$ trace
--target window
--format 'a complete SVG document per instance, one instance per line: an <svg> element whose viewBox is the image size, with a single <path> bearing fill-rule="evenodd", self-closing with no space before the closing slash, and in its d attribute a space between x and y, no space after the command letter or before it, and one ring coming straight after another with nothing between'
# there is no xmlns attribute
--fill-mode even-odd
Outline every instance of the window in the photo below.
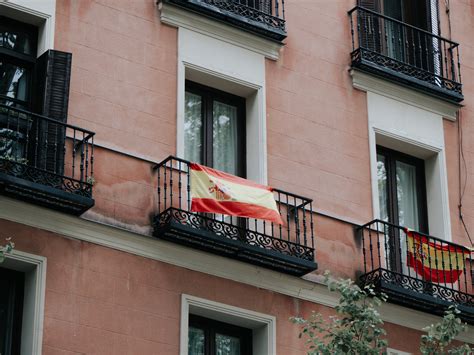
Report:
<svg viewBox="0 0 474 355"><path fill-rule="evenodd" d="M194 315L189 315L188 348L188 355L252 355L252 330L237 326Z"/></svg>
<svg viewBox="0 0 474 355"><path fill-rule="evenodd" d="M429 31L431 31L431 20L430 1L424 0L380 0L381 11L383 14L416 27Z"/></svg>
<svg viewBox="0 0 474 355"><path fill-rule="evenodd" d="M432 21L431 4L431 0L359 0L359 4L363 7L380 13L384 15L401 22L391 21L384 21L383 19L370 16L364 23L365 26L369 25L375 32L362 39L362 43L369 49L387 56L402 62L407 63L432 72L434 69L435 62L439 59L435 56L434 47L440 45L434 42L433 37L403 25L402 23L410 25L428 32L432 32L433 28ZM440 64L438 62L436 66L438 68Z"/></svg>
<svg viewBox="0 0 474 355"><path fill-rule="evenodd" d="M188 355L195 355L189 350L193 341L193 352L195 346L197 351L201 350L201 354L207 355L208 353L203 352L199 339L201 339L203 344L210 339L209 334L206 339L206 328L209 333L214 325L214 334L216 333L236 338L243 342L238 344L241 347L240 354L246 355L249 354L276 354L276 318L273 316L192 296L183 294L181 308L181 320L180 343L181 353L188 353ZM210 321L209 326L203 325L198 320L203 318L204 322ZM218 318L219 322L212 321ZM231 339L224 341L230 343ZM225 352L222 355L230 354ZM230 333L225 330L230 329ZM224 325L221 329L220 325Z"/></svg>
<svg viewBox="0 0 474 355"><path fill-rule="evenodd" d="M188 81L186 81L184 124L184 158L196 162L242 177L246 177L245 130L245 99L214 89Z"/></svg>
<svg viewBox="0 0 474 355"><path fill-rule="evenodd" d="M22 319L24 288L24 274L21 272L0 268L0 282L1 286L0 291L0 354L4 355L19 354L20 352L21 341Z"/></svg>
<svg viewBox="0 0 474 355"><path fill-rule="evenodd" d="M31 89L33 82L33 75L34 65L36 61L37 41L37 28L33 26L19 22L0 16L0 103L11 105L25 109L29 109L31 105Z"/></svg>
<svg viewBox="0 0 474 355"><path fill-rule="evenodd" d="M431 32L431 0L359 0L359 5L365 8L379 12L384 15L414 26Z"/></svg>
<svg viewBox="0 0 474 355"><path fill-rule="evenodd" d="M379 198L380 214L380 219L387 221L394 224L406 227L426 233L428 232L425 179L425 169L423 160L392 150L378 146L377 149L377 171Z"/></svg>

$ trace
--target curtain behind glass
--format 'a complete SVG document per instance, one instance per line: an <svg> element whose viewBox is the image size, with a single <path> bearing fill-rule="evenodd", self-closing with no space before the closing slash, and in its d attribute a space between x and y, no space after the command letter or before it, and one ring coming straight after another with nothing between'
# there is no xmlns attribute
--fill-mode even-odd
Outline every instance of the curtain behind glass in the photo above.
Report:
<svg viewBox="0 0 474 355"><path fill-rule="evenodd" d="M241 354L240 347L240 341L238 338L217 333L216 334L216 339L215 337L216 345L216 355L239 355Z"/></svg>
<svg viewBox="0 0 474 355"><path fill-rule="evenodd" d="M388 221L388 207L387 184L387 177L385 161L385 156L378 154L377 157L377 173L378 183L379 205L379 218L384 221Z"/></svg>
<svg viewBox="0 0 474 355"><path fill-rule="evenodd" d="M412 165L397 161L396 164L397 191L399 223L402 226L417 230L419 229L418 203L417 196L416 171L416 167Z"/></svg>
<svg viewBox="0 0 474 355"><path fill-rule="evenodd" d="M27 98L28 75L28 71L24 68L16 65L5 62L0 59L0 95L12 98L26 102Z"/></svg>
<svg viewBox="0 0 474 355"><path fill-rule="evenodd" d="M238 174L237 167L237 108L214 100L213 109L213 167L220 170L236 175Z"/></svg>
<svg viewBox="0 0 474 355"><path fill-rule="evenodd" d="M184 159L186 159L193 162L202 163L203 141L203 129L202 106L202 100L201 96L186 92L185 95L185 108L184 131Z"/></svg>
<svg viewBox="0 0 474 355"><path fill-rule="evenodd" d="M398 211L399 225L415 230L419 230L419 223L416 176L416 168L415 166L398 161L396 161L397 200L398 206ZM402 272L406 274L408 269L407 260L407 255L406 234L400 232L400 246L401 252Z"/></svg>
<svg viewBox="0 0 474 355"><path fill-rule="evenodd" d="M192 327L189 327L189 331L188 336L189 337L188 344L188 355L205 355L204 352L204 344L205 338L204 331L201 329L196 328Z"/></svg>
<svg viewBox="0 0 474 355"><path fill-rule="evenodd" d="M384 25L386 46L386 55L394 59L402 61L403 59L403 42L404 44L402 26L395 22L388 20L383 20ZM402 10L400 0L383 0L383 9L384 15L402 21Z"/></svg>

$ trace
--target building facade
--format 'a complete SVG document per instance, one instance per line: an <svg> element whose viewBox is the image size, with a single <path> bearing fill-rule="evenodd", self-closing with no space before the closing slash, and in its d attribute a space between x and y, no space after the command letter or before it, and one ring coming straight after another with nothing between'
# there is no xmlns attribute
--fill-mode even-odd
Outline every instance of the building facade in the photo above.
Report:
<svg viewBox="0 0 474 355"><path fill-rule="evenodd" d="M448 306L457 303L464 321L474 324L474 298L469 233L474 230L473 168L474 164L474 4L469 0L330 0L131 0L8 0L0 4L0 237L13 239L16 248L0 266L0 354L303 354L307 351L290 316L308 317L313 310L331 316L339 298L327 290L322 274L329 269L333 275L372 284L390 297L381 310L392 354L417 353L422 328L437 321ZM203 164L272 188L283 225L249 218L191 212L190 163ZM459 339L474 344L472 328Z"/></svg>

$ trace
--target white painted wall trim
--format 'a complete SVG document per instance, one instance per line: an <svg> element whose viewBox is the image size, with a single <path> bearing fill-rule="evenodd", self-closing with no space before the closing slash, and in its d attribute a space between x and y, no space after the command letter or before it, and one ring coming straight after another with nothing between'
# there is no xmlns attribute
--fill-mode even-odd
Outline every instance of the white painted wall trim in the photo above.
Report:
<svg viewBox="0 0 474 355"><path fill-rule="evenodd" d="M267 58L274 60L278 60L280 50L283 45L279 43L265 39L261 37L253 35L247 32L208 18L202 15L196 14L172 5L159 2L160 18L163 23L176 27L182 27L220 40L255 52L263 55Z"/></svg>
<svg viewBox="0 0 474 355"><path fill-rule="evenodd" d="M10 269L20 271L25 273L25 280L24 299L22 329L21 346L21 355L42 354L43 331L45 296L46 274L46 258L44 257L20 251L15 249L12 253L6 255L6 260L0 266Z"/></svg>
<svg viewBox="0 0 474 355"><path fill-rule="evenodd" d="M6 1L0 1L0 13L4 16L20 21L34 25L38 27L38 48L37 55L39 56L48 49L54 49L55 26L56 0L8 0Z"/></svg>
<svg viewBox="0 0 474 355"><path fill-rule="evenodd" d="M66 237L96 244L185 268L245 284L330 307L334 307L338 301L338 297L333 293L329 292L326 286L306 279L295 277L237 261L185 247L96 222L60 213L5 197L0 195L0 218L49 231ZM419 330L433 323L439 321L439 317L392 304L384 304L380 311L384 321ZM459 337L459 340L474 343L474 330L469 327L469 331Z"/></svg>
<svg viewBox="0 0 474 355"><path fill-rule="evenodd" d="M227 323L245 327L254 330L253 342L254 348L253 355L276 355L276 318L273 316L213 301L208 300L185 294L182 294L181 307L180 346L180 355L188 355L188 346L189 314L194 314L221 321Z"/></svg>
<svg viewBox="0 0 474 355"><path fill-rule="evenodd" d="M352 77L353 87L366 92L371 92L388 97L407 104L432 112L452 121L456 121L456 113L462 106L429 96L401 85L398 85L388 81L360 71L355 69L351 69L350 73Z"/></svg>
<svg viewBox="0 0 474 355"><path fill-rule="evenodd" d="M369 141L372 193L373 217L378 219L380 215L377 168L377 155L376 146L381 145L425 160L425 169L427 196L429 234L450 241L452 240L449 205L447 172L445 156L443 117L441 115L378 93L368 92L367 97Z"/></svg>
<svg viewBox="0 0 474 355"><path fill-rule="evenodd" d="M247 154L246 158L247 178L262 184L267 184L267 163L266 114L265 59L263 55L222 41L185 28L179 28L178 35L178 61L177 66L178 70L177 87L177 145L176 150L178 157L184 157L185 87L185 81L189 80L245 98L246 106L246 148ZM214 55L219 52L219 56Z"/></svg>

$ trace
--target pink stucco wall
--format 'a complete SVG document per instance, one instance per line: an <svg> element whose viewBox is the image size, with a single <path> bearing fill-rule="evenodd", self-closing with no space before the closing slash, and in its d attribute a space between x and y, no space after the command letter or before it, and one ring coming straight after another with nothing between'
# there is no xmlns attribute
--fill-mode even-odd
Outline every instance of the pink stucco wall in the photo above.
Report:
<svg viewBox="0 0 474 355"><path fill-rule="evenodd" d="M92 219L146 234L150 233L150 217L156 208L156 181L150 160L157 162L176 151L177 30L160 23L158 10L154 0L57 0L55 49L73 52L73 68L68 122L96 132L94 197L97 205L85 215ZM93 354L178 354L180 294L185 293L277 316L278 350L280 354L303 354L303 344L297 337L298 330L286 320L299 312L307 316L312 308L329 314L329 309L268 291L180 268L0 220L2 231L11 231L19 250L46 256L48 260L46 305L44 331L44 354L88 353ZM366 94L353 88L349 74L351 42L347 11L356 4L353 0L286 1L288 38L278 61L266 61L268 164L269 185L314 198L316 210L361 223L370 221L372 214ZM452 39L460 42L465 101L461 110L464 136L467 182L463 205L467 226L474 227L474 120L474 4L467 0L451 1ZM355 239L352 225L318 215L315 217L317 274L329 269L337 275L354 277L362 265L360 246ZM462 244L469 244L459 219L458 122L444 121L452 238ZM387 323L392 347L412 352L418 341L418 333ZM440 1L443 35L448 38L446 11Z"/></svg>
<svg viewBox="0 0 474 355"><path fill-rule="evenodd" d="M15 235L16 249L47 257L46 289L43 346L43 355L90 354L124 354L135 355L139 354L174 355L179 354L179 343L181 294L187 294L271 315L276 316L277 354L305 354L304 342L298 338L299 329L289 321L289 317L299 315L307 318L313 310L328 316L333 312L329 308L259 288L178 267L85 242L74 240L52 233L10 222L0 219L0 230L7 235ZM400 350L414 350L419 340L419 333L387 322L386 326L391 346Z"/></svg>

